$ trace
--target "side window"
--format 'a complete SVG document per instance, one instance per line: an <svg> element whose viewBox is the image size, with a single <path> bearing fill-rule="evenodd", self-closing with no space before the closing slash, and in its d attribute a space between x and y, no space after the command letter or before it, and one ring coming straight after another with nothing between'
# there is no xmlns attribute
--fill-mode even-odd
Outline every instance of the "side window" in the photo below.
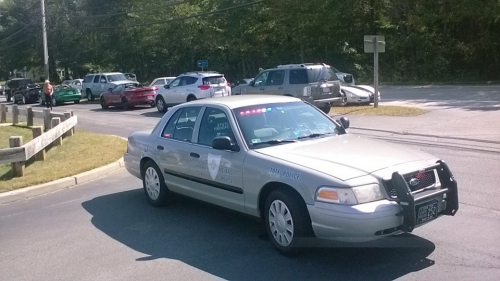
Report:
<svg viewBox="0 0 500 281"><path fill-rule="evenodd" d="M285 72L284 70L274 70L276 71L271 71L269 72L268 85L283 85Z"/></svg>
<svg viewBox="0 0 500 281"><path fill-rule="evenodd" d="M267 83L269 72L264 72L260 74L255 78L255 86L266 86L267 84Z"/></svg>
<svg viewBox="0 0 500 281"><path fill-rule="evenodd" d="M99 83L99 81L100 75L96 75L94 78L93 83Z"/></svg>
<svg viewBox="0 0 500 281"><path fill-rule="evenodd" d="M290 71L289 78L290 84L307 84L309 83L306 69L293 69L291 70Z"/></svg>
<svg viewBox="0 0 500 281"><path fill-rule="evenodd" d="M186 79L186 85L190 85L195 84L198 80L198 78L194 77L185 77Z"/></svg>
<svg viewBox="0 0 500 281"><path fill-rule="evenodd" d="M156 81L153 85L164 85L165 83L164 84L164 79L160 79Z"/></svg>
<svg viewBox="0 0 500 281"><path fill-rule="evenodd" d="M217 137L222 136L230 136L231 140L236 141L227 116L222 110L215 108L207 107L202 118L200 128L198 140L198 144L209 146L212 147L212 140Z"/></svg>
<svg viewBox="0 0 500 281"><path fill-rule="evenodd" d="M195 123L201 107L186 107L188 108L179 109L171 118L165 127L162 133L162 137L169 138L189 142L191 142L192 135Z"/></svg>
<svg viewBox="0 0 500 281"><path fill-rule="evenodd" d="M183 77L179 77L175 79L168 85L171 87L176 87L180 85L181 79Z"/></svg>
<svg viewBox="0 0 500 281"><path fill-rule="evenodd" d="M86 76L85 77L83 82L85 83L87 83L91 82L94 77L93 75L88 75Z"/></svg>
<svg viewBox="0 0 500 281"><path fill-rule="evenodd" d="M116 86L113 90L115 92L119 92L123 91L124 87L124 85L120 85Z"/></svg>
<svg viewBox="0 0 500 281"><path fill-rule="evenodd" d="M106 83L107 82L106 77L107 76L102 75L100 79L100 83Z"/></svg>

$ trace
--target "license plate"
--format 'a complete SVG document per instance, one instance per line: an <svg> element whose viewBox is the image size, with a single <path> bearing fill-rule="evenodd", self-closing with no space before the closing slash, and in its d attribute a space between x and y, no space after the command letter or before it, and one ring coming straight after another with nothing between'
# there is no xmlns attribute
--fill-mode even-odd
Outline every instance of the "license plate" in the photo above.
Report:
<svg viewBox="0 0 500 281"><path fill-rule="evenodd" d="M330 93L330 89L328 88L323 88L323 93Z"/></svg>
<svg viewBox="0 0 500 281"><path fill-rule="evenodd" d="M416 224L420 224L434 219L437 218L438 214L438 202L436 201L432 201L430 202L422 205L418 205L416 208L416 214L417 218L416 219Z"/></svg>
<svg viewBox="0 0 500 281"><path fill-rule="evenodd" d="M153 98L153 96L148 96L147 99L152 100Z"/></svg>

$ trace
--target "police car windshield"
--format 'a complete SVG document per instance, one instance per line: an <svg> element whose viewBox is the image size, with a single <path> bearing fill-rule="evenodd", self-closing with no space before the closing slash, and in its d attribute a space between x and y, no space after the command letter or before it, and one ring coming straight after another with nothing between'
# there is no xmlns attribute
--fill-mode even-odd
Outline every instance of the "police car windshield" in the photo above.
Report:
<svg viewBox="0 0 500 281"><path fill-rule="evenodd" d="M233 109L247 145L251 148L264 147L278 144L293 143L288 140L296 140L305 141L313 138L309 136L330 136L338 134L340 129L334 121L324 115L316 108L306 103L300 102L269 104L263 104ZM267 145L260 144L264 143Z"/></svg>

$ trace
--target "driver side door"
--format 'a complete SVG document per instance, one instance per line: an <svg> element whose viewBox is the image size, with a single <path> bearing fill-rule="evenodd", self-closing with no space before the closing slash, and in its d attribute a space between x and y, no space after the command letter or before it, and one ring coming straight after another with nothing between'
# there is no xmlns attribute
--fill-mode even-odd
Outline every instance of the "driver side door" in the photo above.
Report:
<svg viewBox="0 0 500 281"><path fill-rule="evenodd" d="M182 77L178 77L175 79L170 83L164 86L165 87L163 92L162 95L164 99L166 104L171 105L178 104L177 100L178 92L180 84Z"/></svg>

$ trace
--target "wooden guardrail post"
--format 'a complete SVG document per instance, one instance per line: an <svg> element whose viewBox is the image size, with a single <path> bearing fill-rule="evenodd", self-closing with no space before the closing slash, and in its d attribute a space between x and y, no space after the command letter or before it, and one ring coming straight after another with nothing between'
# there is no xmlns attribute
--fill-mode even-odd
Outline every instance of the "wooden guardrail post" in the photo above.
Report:
<svg viewBox="0 0 500 281"><path fill-rule="evenodd" d="M71 135L74 135L75 133L75 127L77 126L73 126L71 130L72 131ZM72 111L70 111L71 117L75 116L74 115L74 112Z"/></svg>
<svg viewBox="0 0 500 281"><path fill-rule="evenodd" d="M11 165L13 177L20 177L24 176L25 164L25 162L14 162L16 163L11 163ZM22 136L14 136L9 138L9 144L10 148L19 147L23 146L23 141Z"/></svg>
<svg viewBox="0 0 500 281"><path fill-rule="evenodd" d="M39 126L34 126L33 128L32 126L32 131L33 139L34 139L42 135L43 133L43 127ZM38 161L44 161L46 157L46 149L44 148L36 154L35 155L35 160Z"/></svg>
<svg viewBox="0 0 500 281"><path fill-rule="evenodd" d="M6 118L7 108L5 104L1 104L0 107L0 123L6 123Z"/></svg>
<svg viewBox="0 0 500 281"><path fill-rule="evenodd" d="M30 127L34 125L34 119L33 121L34 117L33 110L31 107L27 107L26 110L26 112L27 126Z"/></svg>
<svg viewBox="0 0 500 281"><path fill-rule="evenodd" d="M52 117L51 123L52 127L50 128L53 128L60 124L61 122L61 121L60 117L54 117L53 119ZM62 145L62 136L61 136L54 140L53 144L54 146L58 146Z"/></svg>
<svg viewBox="0 0 500 281"><path fill-rule="evenodd" d="M12 114L13 120L12 118L13 124L18 124L19 122L19 112L18 105L14 104L16 105L12 105Z"/></svg>
<svg viewBox="0 0 500 281"><path fill-rule="evenodd" d="M50 109L43 109L44 128L44 130L45 132L51 129L51 118Z"/></svg>
<svg viewBox="0 0 500 281"><path fill-rule="evenodd" d="M71 119L71 112L68 112L68 111L64 113L64 116L63 121L65 121L69 119L70 117ZM73 129L69 130L64 134L64 137L68 137L73 135Z"/></svg>

